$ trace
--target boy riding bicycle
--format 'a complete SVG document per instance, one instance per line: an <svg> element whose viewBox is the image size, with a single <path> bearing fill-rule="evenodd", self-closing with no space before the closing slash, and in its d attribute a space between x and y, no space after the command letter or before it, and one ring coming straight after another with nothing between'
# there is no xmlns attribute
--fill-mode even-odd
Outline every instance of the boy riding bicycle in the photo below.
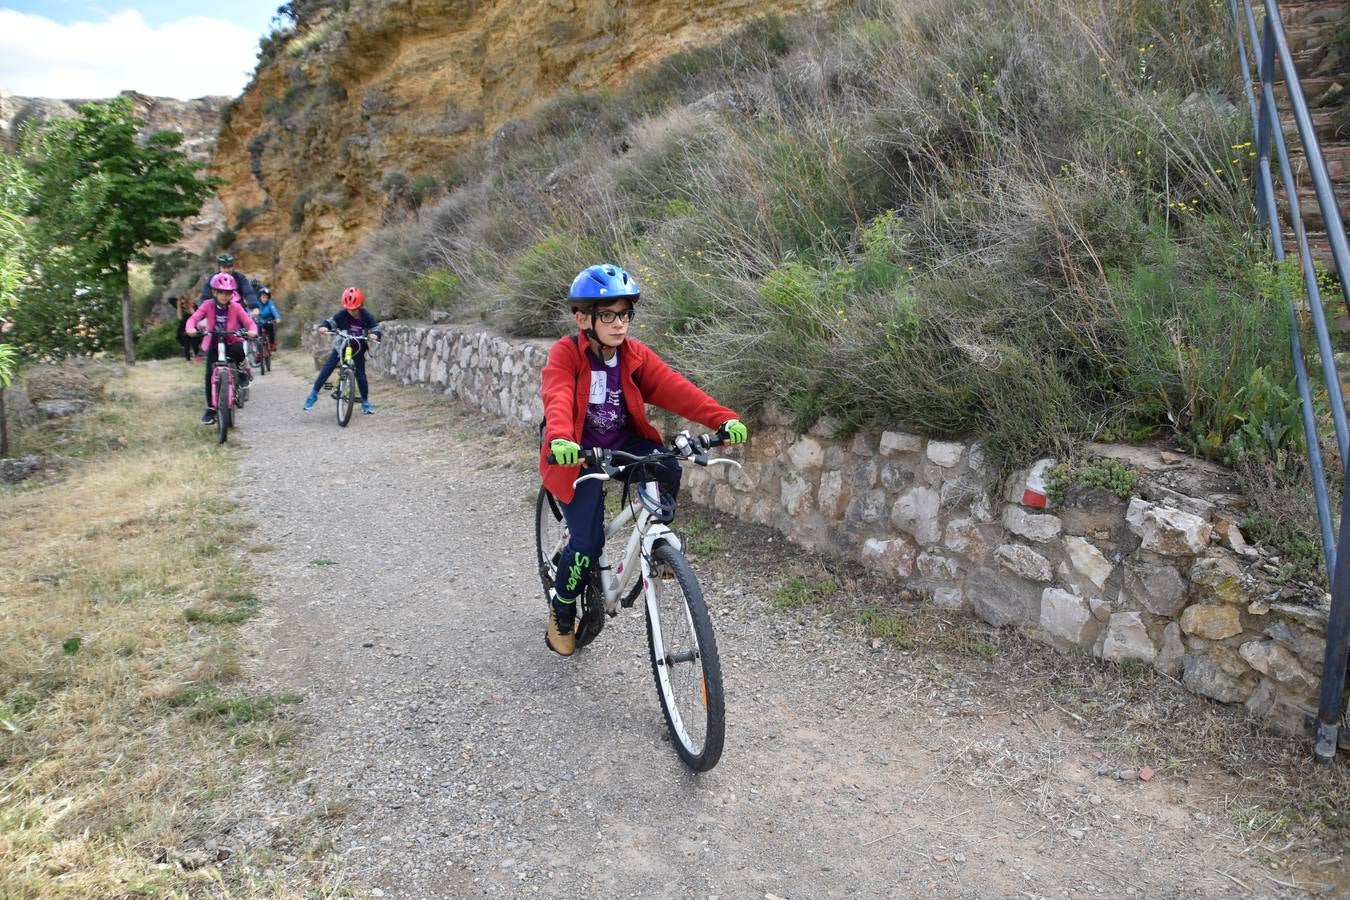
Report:
<svg viewBox="0 0 1350 900"><path fill-rule="evenodd" d="M276 351L275 334L276 325L280 322L279 312L272 301L270 289L262 285L257 292L259 304L251 313L258 323L268 342L268 350Z"/></svg>
<svg viewBox="0 0 1350 900"><path fill-rule="evenodd" d="M552 347L541 378L546 425L539 466L543 484L561 506L570 537L558 564L545 634L546 646L565 657L574 653L576 601L584 587L591 565L604 545L603 485L595 480L578 485L580 448L603 448L641 454L663 447L660 433L647 421L646 402L711 428L722 428L732 444L745 442L748 431L733 411L719 404L670 367L650 348L626 336L641 291L636 281L621 268L609 264L591 266L575 276L568 295L579 335L560 338ZM681 470L675 460L666 460L653 475L674 495L678 492Z"/></svg>
<svg viewBox="0 0 1350 900"><path fill-rule="evenodd" d="M374 316L363 308L365 294L355 286L346 288L342 296L342 310L322 323L319 328L319 334L327 334L331 331L345 331L356 339L353 356L356 379L360 393L362 410L366 414L373 414L373 409L368 400L368 385L365 368L365 358L368 340L373 338L377 343L381 336L381 330ZM330 354L314 383L311 391L303 405L304 410L310 410L317 403L318 393L339 363L339 355L336 347Z"/></svg>

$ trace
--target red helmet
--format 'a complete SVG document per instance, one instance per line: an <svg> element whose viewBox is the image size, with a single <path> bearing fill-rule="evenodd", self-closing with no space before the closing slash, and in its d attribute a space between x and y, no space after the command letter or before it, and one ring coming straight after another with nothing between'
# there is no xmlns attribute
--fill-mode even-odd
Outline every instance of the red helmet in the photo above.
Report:
<svg viewBox="0 0 1350 900"><path fill-rule="evenodd" d="M346 289L342 295L342 305L344 309L351 310L359 309L364 304L364 293L358 288L353 286Z"/></svg>

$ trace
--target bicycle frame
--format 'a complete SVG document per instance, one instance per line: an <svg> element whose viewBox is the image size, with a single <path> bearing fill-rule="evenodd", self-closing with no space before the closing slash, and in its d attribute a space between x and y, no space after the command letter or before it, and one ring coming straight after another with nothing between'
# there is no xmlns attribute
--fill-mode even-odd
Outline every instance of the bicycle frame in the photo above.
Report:
<svg viewBox="0 0 1350 900"><path fill-rule="evenodd" d="M236 385L236 377L233 366L226 355L225 342L223 338L217 337L213 342L217 352L215 362L212 367L212 375L211 382L213 407L219 412L222 408L220 404L220 399L217 395L216 380L214 376L215 370L224 365L228 372L226 406L232 408L234 404L234 396Z"/></svg>
<svg viewBox="0 0 1350 900"><path fill-rule="evenodd" d="M649 614L659 621L656 594L652 584L651 555L656 542L665 540L682 552L683 547L678 534L665 523L654 521L652 512L646 508L638 494L642 488L641 482L631 486L635 496L607 523L604 534L606 542L633 522L633 527L627 540L622 558L616 568L611 567L607 552L602 548L596 563L600 576L602 597L607 615L616 615L621 598L631 590L634 574L640 572L643 582L644 600ZM614 480L604 473L591 473L577 478L576 485L586 480ZM707 460L707 465L724 464L742 467L738 461L725 458ZM655 640L660 642L659 629Z"/></svg>

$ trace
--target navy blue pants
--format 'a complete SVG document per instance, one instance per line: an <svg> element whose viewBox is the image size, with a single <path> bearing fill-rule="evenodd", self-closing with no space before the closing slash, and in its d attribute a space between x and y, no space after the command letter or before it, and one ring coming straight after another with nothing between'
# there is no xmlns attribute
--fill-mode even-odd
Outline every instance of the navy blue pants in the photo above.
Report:
<svg viewBox="0 0 1350 900"><path fill-rule="evenodd" d="M555 585L558 598L569 605L580 595L591 567L603 548L605 522L603 492L605 481L585 481L577 487L571 503L559 503L571 537L560 558ZM674 494L678 493L682 473L679 463L674 460L665 460L645 471L633 473L633 481L658 480ZM629 453L642 454L663 448L663 444L634 436L619 449ZM598 470L592 466L586 466L580 474L589 474Z"/></svg>
<svg viewBox="0 0 1350 900"><path fill-rule="evenodd" d="M366 402L368 398L368 383L365 369L364 348L354 352L352 361L354 366L356 378L362 402ZM317 395L340 362L338 352L335 348L330 354L312 387L312 393Z"/></svg>

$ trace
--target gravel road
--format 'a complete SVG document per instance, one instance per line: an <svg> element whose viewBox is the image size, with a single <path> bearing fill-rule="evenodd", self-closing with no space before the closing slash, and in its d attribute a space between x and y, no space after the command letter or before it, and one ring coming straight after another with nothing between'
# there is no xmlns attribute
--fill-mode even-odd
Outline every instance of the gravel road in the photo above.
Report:
<svg viewBox="0 0 1350 900"><path fill-rule="evenodd" d="M303 380L281 368L258 381L237 433L251 471L264 474L270 491L252 538L270 613L254 625L254 679L304 696L304 802L337 804L349 811L334 827L336 865L356 897L562 896L761 897L1230 896L1240 883L1257 895L1285 891L1230 834L1226 812L1201 784L1102 778L1071 721L1001 709L984 711L959 671L936 669L909 654L873 645L820 616L776 613L768 598L771 575L741 560L734 546L720 564L695 562L710 601L726 677L728 737L721 765L701 777L685 772L669 743L652 684L640 612L623 611L592 647L565 661L546 650L531 528L537 481L529 438L432 396L373 378L375 412L338 429L328 398L305 414ZM293 781L269 789L278 810L302 796Z"/></svg>

